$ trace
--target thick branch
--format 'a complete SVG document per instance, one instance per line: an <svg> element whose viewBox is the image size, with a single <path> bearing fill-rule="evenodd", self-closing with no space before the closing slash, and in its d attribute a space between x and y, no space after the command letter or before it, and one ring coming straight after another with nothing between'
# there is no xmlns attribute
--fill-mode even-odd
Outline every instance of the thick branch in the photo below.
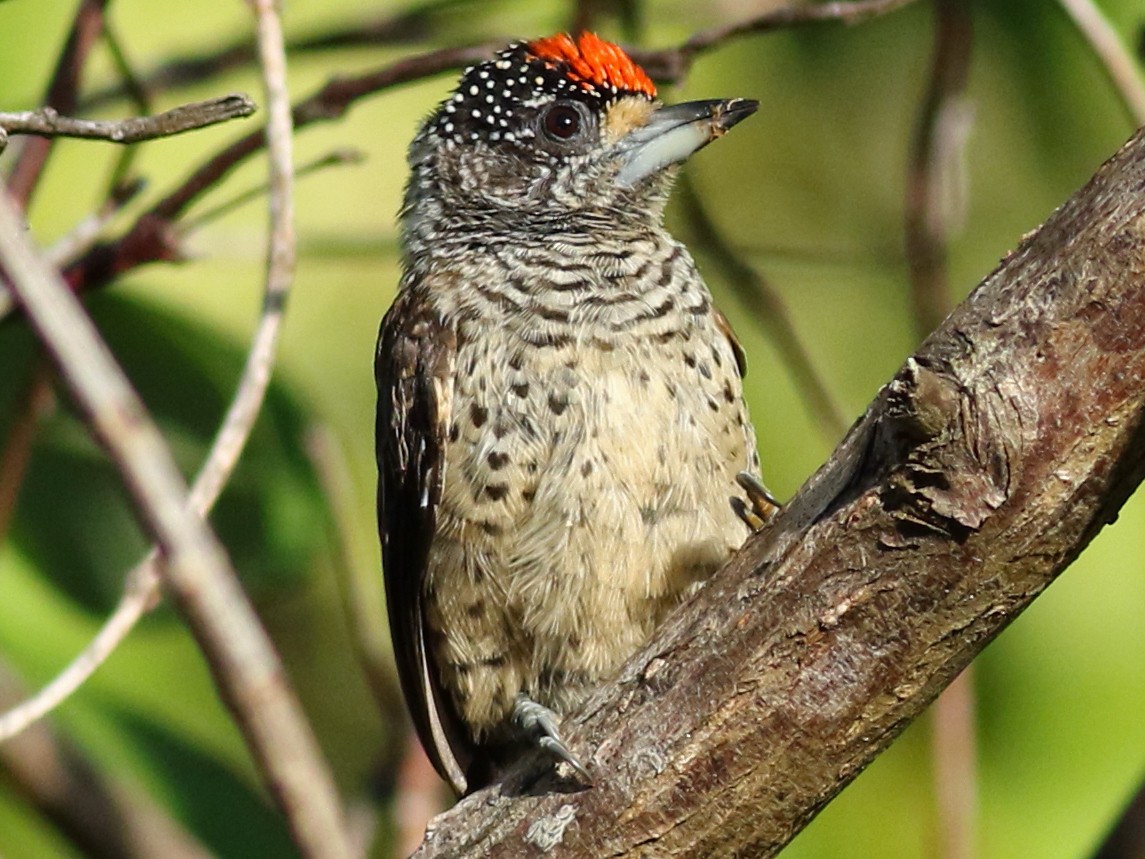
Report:
<svg viewBox="0 0 1145 859"><path fill-rule="evenodd" d="M1117 511L1145 474L1145 214L1145 132L1140 133L1014 253L947 319L883 390L828 463L811 478L765 533L758 536L563 727L574 749L595 773L595 786L584 790L518 771L438 818L418 856L524 855L541 847L547 856L766 856L775 853L904 729L957 673L1075 558Z"/></svg>

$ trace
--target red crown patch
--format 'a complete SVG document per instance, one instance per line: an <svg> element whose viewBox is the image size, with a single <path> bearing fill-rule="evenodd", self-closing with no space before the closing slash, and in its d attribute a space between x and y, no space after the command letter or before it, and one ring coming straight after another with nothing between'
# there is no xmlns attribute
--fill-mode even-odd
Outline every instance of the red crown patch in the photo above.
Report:
<svg viewBox="0 0 1145 859"><path fill-rule="evenodd" d="M583 32L576 41L564 33L530 42L526 47L529 54L548 63L561 64L567 67L568 76L587 89L610 89L644 94L650 98L656 98L656 87L643 70L618 46L602 39L590 32Z"/></svg>

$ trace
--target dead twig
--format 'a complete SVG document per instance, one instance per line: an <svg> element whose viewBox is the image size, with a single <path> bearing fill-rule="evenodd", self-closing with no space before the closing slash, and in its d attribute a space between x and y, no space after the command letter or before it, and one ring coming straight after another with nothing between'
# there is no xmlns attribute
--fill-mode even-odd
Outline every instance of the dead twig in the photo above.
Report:
<svg viewBox="0 0 1145 859"><path fill-rule="evenodd" d="M630 50L631 54L656 81L674 84L683 80L698 57L741 36L828 22L854 24L889 13L909 4L915 0L851 0L851 2L802 3L771 10L744 20L722 24L696 33L677 47L657 50Z"/></svg>
<svg viewBox="0 0 1145 859"><path fill-rule="evenodd" d="M127 144L175 135L253 114L256 109L254 102L243 94L231 94L224 96L182 105L157 115L116 120L91 120L62 116L54 108L46 107L33 111L10 113L0 112L0 132L48 137L65 137L103 140L116 143Z"/></svg>
<svg viewBox="0 0 1145 859"><path fill-rule="evenodd" d="M785 363L825 440L830 444L836 443L849 425L841 409L833 399L804 346L781 296L767 280L748 264L731 248L705 210L688 175L684 174L678 182L678 195L687 219L686 226L695 236L695 247L730 286L735 297L763 329Z"/></svg>
<svg viewBox="0 0 1145 859"><path fill-rule="evenodd" d="M1145 125L1145 82L1131 52L1121 40L1117 32L1096 4L1090 0L1060 0L1062 6L1078 28L1102 64L1110 81L1120 95L1135 126Z"/></svg>
<svg viewBox="0 0 1145 859"><path fill-rule="evenodd" d="M76 299L54 270L37 255L24 236L18 210L6 194L0 196L0 263L29 318L91 426L114 459L145 526L164 550L166 580L198 639L221 689L293 828L305 856L346 855L336 800L320 796L332 781L308 727L285 680L282 666L238 583L228 558L209 527L189 506L186 488L164 441Z"/></svg>

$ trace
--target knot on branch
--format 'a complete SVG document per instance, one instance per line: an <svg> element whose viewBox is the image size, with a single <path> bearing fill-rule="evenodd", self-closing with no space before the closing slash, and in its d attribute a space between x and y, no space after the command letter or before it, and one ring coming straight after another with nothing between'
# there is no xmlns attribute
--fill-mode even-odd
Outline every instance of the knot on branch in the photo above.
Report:
<svg viewBox="0 0 1145 859"><path fill-rule="evenodd" d="M1011 458L1005 438L1005 422L998 418L1005 410L999 389L972 391L957 379L951 367L928 366L911 357L885 390L886 409L871 443L876 465L887 474L881 493L881 503L898 525L895 533L882 536L881 542L893 548L915 544L924 534L935 534L961 541L980 528L990 514L1006 500Z"/></svg>

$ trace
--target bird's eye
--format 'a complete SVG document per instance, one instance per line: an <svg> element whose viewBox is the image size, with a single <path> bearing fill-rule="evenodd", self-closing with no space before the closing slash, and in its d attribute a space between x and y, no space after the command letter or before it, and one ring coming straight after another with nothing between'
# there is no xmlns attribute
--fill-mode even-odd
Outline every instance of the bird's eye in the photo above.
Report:
<svg viewBox="0 0 1145 859"><path fill-rule="evenodd" d="M576 108L568 104L556 104L549 108L543 119L545 131L553 138L559 140L568 140L577 134L581 127L581 117Z"/></svg>

